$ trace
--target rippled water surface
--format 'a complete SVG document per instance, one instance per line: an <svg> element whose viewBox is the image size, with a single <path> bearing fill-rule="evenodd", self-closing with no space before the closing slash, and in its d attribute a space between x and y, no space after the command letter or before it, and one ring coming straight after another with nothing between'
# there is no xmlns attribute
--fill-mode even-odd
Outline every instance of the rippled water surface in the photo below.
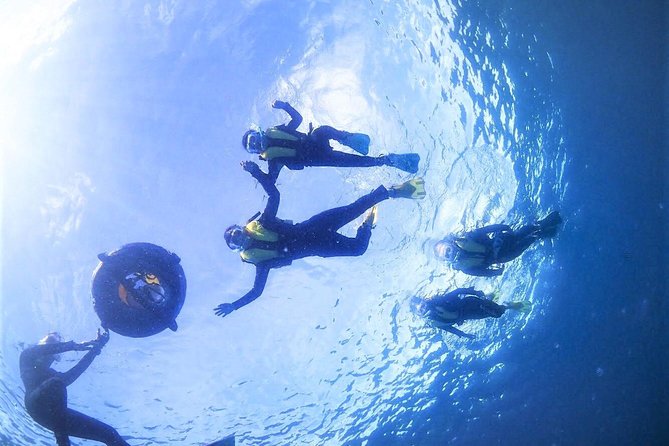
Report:
<svg viewBox="0 0 669 446"><path fill-rule="evenodd" d="M389 422L401 433L445 394L461 407L465 424L468 405L485 404L486 398L472 399L468 387L493 380L507 366L494 356L501 343L513 342L540 313L550 310L550 294L534 292L545 288L552 265L552 242L540 244L510 266L502 280L473 279L452 271L432 257L432 244L449 232L500 221L525 221L560 206L566 188L561 113L551 94L553 63L540 41L506 25L501 14L484 15L480 9L445 1L384 1L290 2L252 0L233 2L14 2L5 6L16 20L5 20L5 33L21 33L3 62L3 137L4 215L2 243L2 401L0 437L7 444L53 445L52 436L26 416L17 365L20 350L52 329L75 341L91 337L99 323L90 301L90 280L97 254L137 240L160 244L180 255L190 285L177 330L138 340L115 335L88 372L69 389L71 406L114 425L133 444L200 444L236 432L239 444L359 444ZM372 154L409 151L420 154L428 196L421 202L384 202L368 253L359 258L303 260L273 273L261 299L222 320L210 310L220 303L234 300L251 288L254 270L226 248L221 234L228 225L245 221L265 204L262 190L238 165L249 156L240 147L241 134L254 123L265 127L285 121L287 116L269 107L275 98L289 101L311 122L370 134ZM279 217L299 221L330 207L346 204L377 186L407 179L393 169L311 169L282 172L278 185L283 197ZM502 300L530 300L535 308L527 315L467 323L463 329L478 336L471 343L437 331L411 312L409 298L467 284L498 293ZM503 389L494 389L488 398L502 398Z"/></svg>

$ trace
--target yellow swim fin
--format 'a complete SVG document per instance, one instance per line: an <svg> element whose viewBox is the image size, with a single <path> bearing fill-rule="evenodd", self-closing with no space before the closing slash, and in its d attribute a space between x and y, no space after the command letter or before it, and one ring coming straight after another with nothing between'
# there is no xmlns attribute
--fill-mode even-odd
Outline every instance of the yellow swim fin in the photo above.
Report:
<svg viewBox="0 0 669 446"><path fill-rule="evenodd" d="M521 301L519 302L511 302L507 304L506 305L507 308L524 313L529 313L531 310L532 306L530 302L525 301Z"/></svg>
<svg viewBox="0 0 669 446"><path fill-rule="evenodd" d="M423 179L419 177L405 182L399 185L392 186L389 188L390 198L399 198L422 199L426 196L425 188L425 184Z"/></svg>
<svg viewBox="0 0 669 446"><path fill-rule="evenodd" d="M369 211L367 215L365 217L362 224L365 225L369 225L373 230L376 226L376 225L378 217L378 206L374 205Z"/></svg>

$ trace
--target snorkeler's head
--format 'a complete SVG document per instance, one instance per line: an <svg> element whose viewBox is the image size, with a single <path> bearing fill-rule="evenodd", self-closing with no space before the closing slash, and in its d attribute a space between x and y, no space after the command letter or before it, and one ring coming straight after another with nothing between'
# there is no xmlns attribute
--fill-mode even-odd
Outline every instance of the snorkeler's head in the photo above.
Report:
<svg viewBox="0 0 669 446"><path fill-rule="evenodd" d="M261 131L252 129L249 130L243 135L242 142L243 147L250 153L260 154L263 151L262 146L262 140L263 136Z"/></svg>
<svg viewBox="0 0 669 446"><path fill-rule="evenodd" d="M451 261L454 259L455 254L455 250L451 240L446 239L440 241L435 244L434 249L435 255L438 259L442 260Z"/></svg>
<svg viewBox="0 0 669 446"><path fill-rule="evenodd" d="M160 280L155 274L144 272L134 272L126 275L122 284L124 294L119 287L119 297L125 304L135 308L137 303L145 309L160 307L167 301L165 288L161 285Z"/></svg>
<svg viewBox="0 0 669 446"><path fill-rule="evenodd" d="M226 229L224 236L226 243L230 249L235 251L239 251L243 249L248 242L249 237L244 233L244 229L238 225L232 225Z"/></svg>
<svg viewBox="0 0 669 446"><path fill-rule="evenodd" d="M62 342L62 338L59 332L50 332L38 342L38 345L44 345Z"/></svg>
<svg viewBox="0 0 669 446"><path fill-rule="evenodd" d="M51 332L38 341L38 345L45 345L57 343L62 342L62 338L59 332ZM43 365L46 360L46 366L50 365L54 361L58 362L61 358L61 354L53 354L45 357L42 363Z"/></svg>

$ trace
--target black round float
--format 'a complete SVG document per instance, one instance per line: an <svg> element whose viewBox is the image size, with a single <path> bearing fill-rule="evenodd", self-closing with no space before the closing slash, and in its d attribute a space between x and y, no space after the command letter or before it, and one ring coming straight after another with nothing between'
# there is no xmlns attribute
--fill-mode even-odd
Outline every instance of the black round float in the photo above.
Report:
<svg viewBox="0 0 669 446"><path fill-rule="evenodd" d="M186 277L177 255L159 246L149 243L131 243L111 252L98 255L100 262L93 273L92 290L94 309L101 320L102 326L122 335L132 337L147 337L158 333L167 328L176 331L177 325L175 320L183 305L186 293Z"/></svg>

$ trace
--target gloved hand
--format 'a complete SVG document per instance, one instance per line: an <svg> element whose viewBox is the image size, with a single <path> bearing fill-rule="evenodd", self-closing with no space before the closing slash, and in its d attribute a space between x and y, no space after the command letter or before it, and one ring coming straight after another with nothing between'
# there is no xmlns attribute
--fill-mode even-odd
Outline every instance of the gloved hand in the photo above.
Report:
<svg viewBox="0 0 669 446"><path fill-rule="evenodd" d="M255 176L257 174L262 171L261 170L257 163L250 161L242 161L240 164L244 170Z"/></svg>
<svg viewBox="0 0 669 446"><path fill-rule="evenodd" d="M288 105L286 102L278 100L275 100L272 104L272 108L279 109L283 109Z"/></svg>
<svg viewBox="0 0 669 446"><path fill-rule="evenodd" d="M232 312L236 310L234 304L230 303L224 303L217 306L214 310L215 314L218 316L224 317Z"/></svg>
<svg viewBox="0 0 669 446"><path fill-rule="evenodd" d="M110 336L108 329L102 328L103 329L98 329L98 333L97 338L93 341L91 341L93 345L92 350L95 350L98 355L102 348L106 345L109 340Z"/></svg>

